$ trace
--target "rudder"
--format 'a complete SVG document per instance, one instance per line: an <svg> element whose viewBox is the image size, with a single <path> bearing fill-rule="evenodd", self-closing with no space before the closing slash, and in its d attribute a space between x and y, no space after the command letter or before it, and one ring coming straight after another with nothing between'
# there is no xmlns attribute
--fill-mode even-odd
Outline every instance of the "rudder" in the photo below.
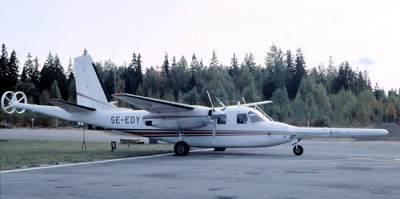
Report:
<svg viewBox="0 0 400 199"><path fill-rule="evenodd" d="M112 103L108 103L111 101L108 93L103 84L100 80L98 73L91 57L87 55L82 56L74 58L75 77L76 85L77 103L84 106L91 107L99 109L112 109L116 107Z"/></svg>

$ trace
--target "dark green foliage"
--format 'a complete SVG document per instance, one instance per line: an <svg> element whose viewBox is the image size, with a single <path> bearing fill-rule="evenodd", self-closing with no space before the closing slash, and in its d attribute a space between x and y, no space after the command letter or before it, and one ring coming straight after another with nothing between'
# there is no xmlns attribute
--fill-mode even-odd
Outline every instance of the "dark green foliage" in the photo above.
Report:
<svg viewBox="0 0 400 199"><path fill-rule="evenodd" d="M52 85L54 81L57 81L61 96L62 99L67 100L68 96L68 85L67 78L64 72L64 70L61 64L59 57L55 54L54 58L50 52L45 63L40 73L40 81L39 88L41 91L46 90L44 89L50 90Z"/></svg>
<svg viewBox="0 0 400 199"><path fill-rule="evenodd" d="M16 56L16 52L13 50L9 58L5 44L2 44L2 51L0 59L0 94L2 94L7 91L14 90L19 76L18 72L19 66L19 62Z"/></svg>
<svg viewBox="0 0 400 199"><path fill-rule="evenodd" d="M136 81L135 80L135 74L134 67L136 67L137 63L137 58L135 53L133 53L132 60L128 67L123 71L123 78L125 81L125 91L128 93L134 94L138 86Z"/></svg>
<svg viewBox="0 0 400 199"><path fill-rule="evenodd" d="M281 49L274 45L272 45L269 52L268 51L267 56L265 60L266 69L265 70L265 77L263 87L263 94L266 99L270 99L275 91L277 89L285 86L286 78L286 74L284 64L284 59L283 54Z"/></svg>
<svg viewBox="0 0 400 199"><path fill-rule="evenodd" d="M55 80L54 80L51 86L50 93L49 92L50 96L49 94L50 99L60 99L61 97L60 90L58 86L58 82Z"/></svg>
<svg viewBox="0 0 400 199"><path fill-rule="evenodd" d="M306 73L305 68L305 61L302 53L300 48L297 49L295 64L295 68L294 75L292 79L292 85L291 83L292 90L291 88L292 92L290 96L289 96L290 98L294 96L293 94L296 94L303 77Z"/></svg>
<svg viewBox="0 0 400 199"><path fill-rule="evenodd" d="M67 70L68 78L68 97L67 99L69 102L76 103L76 91L75 78L74 73L72 69L72 61L70 57Z"/></svg>

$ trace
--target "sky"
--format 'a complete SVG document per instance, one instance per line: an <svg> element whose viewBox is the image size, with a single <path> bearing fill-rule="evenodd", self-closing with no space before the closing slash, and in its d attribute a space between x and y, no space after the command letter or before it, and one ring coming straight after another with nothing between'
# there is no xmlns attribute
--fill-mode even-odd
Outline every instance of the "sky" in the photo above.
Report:
<svg viewBox="0 0 400 199"><path fill-rule="evenodd" d="M190 64L193 53L208 66L214 49L221 64L229 65L235 52L241 64L247 52L255 56L257 64L264 66L265 57L273 43L285 52L290 49L294 55L297 48L301 48L306 62L307 70L322 64L326 66L331 55L336 66L345 61L349 62L353 69L362 70L367 69L373 86L377 83L387 91L392 88L400 89L400 1L394 0L371 1L367 0L297 0L265 1L247 0L240 1L230 0L115 0L34 0L30 1L20 0L0 0L0 43L5 43L9 53L15 50L22 66L29 52L43 64L49 52L59 56L65 68L69 59L81 55L85 47L95 62L110 60L119 65L130 63L133 53L141 54L143 67L162 66L165 53L168 53L170 60L174 56L179 60L183 55Z"/></svg>

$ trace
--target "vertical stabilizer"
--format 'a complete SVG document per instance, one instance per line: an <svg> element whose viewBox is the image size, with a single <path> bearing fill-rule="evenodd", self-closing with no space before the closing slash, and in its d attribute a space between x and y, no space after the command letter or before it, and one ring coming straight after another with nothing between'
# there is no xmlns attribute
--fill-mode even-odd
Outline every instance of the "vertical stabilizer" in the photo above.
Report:
<svg viewBox="0 0 400 199"><path fill-rule="evenodd" d="M75 75L77 96L77 104L98 109L114 109L115 107L110 101L110 97L107 92L102 82L101 82L93 61L91 57L87 55L76 57L74 60Z"/></svg>

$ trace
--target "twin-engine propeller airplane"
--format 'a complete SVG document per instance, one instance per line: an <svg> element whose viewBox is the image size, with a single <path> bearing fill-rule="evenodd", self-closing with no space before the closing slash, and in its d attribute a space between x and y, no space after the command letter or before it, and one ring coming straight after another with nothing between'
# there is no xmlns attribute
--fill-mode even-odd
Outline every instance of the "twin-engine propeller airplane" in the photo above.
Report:
<svg viewBox="0 0 400 199"><path fill-rule="evenodd" d="M50 101L54 106L37 105L27 104L27 99L24 93L20 92L14 93L10 91L4 93L1 99L1 105L3 110L8 113L23 113L25 109L70 121L76 121L137 135L164 141L170 143L174 143L174 151L177 156L187 156L191 147L213 148L217 151L223 151L227 148L268 147L289 143L294 146L293 151L295 155L302 155L303 147L298 144L303 138L314 137L335 137L380 136L388 135L388 131L381 129L330 128L319 128L297 127L274 121L257 106L270 103L272 101L266 101L218 107L209 107L194 105L190 105L123 93L117 93L112 96L116 98L141 109L137 110L116 107L105 90L90 56L82 56L74 59L77 95L77 104L55 99Z"/></svg>

